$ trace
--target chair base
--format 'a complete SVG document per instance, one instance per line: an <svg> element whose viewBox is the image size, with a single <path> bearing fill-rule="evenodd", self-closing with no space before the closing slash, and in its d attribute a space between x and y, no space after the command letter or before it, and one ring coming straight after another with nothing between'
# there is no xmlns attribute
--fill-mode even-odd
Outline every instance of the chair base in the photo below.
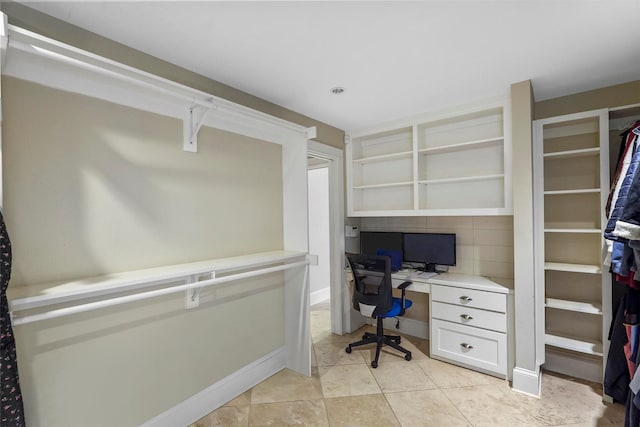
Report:
<svg viewBox="0 0 640 427"><path fill-rule="evenodd" d="M383 332L383 318L379 317L378 316L377 321L376 334L365 332L362 340L349 344L345 349L346 353L351 353L353 347L361 346L373 343L376 343L376 351L374 360L371 363L372 368L377 368L380 352L383 345L389 346L405 354L405 360L410 361L412 357L411 352L400 346L401 337L396 335L385 335Z"/></svg>

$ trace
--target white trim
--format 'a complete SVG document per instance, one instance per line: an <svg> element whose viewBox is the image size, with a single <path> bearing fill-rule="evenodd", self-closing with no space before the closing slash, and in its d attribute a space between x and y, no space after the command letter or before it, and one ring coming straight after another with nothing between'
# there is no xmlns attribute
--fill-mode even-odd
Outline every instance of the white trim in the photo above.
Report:
<svg viewBox="0 0 640 427"><path fill-rule="evenodd" d="M310 305L313 306L327 301L330 300L331 293L330 291L331 289L328 285L328 287L321 289L315 291L311 293L310 298Z"/></svg>
<svg viewBox="0 0 640 427"><path fill-rule="evenodd" d="M350 296L347 290L344 273L345 259L345 247L344 222L345 218L344 203L344 155L343 150L315 141L307 141L307 154L316 157L328 160L329 187L330 255L330 286L331 316L331 332L340 335L350 330L351 319Z"/></svg>
<svg viewBox="0 0 640 427"><path fill-rule="evenodd" d="M227 276L200 281L193 283L187 277L185 283L164 288L122 296L117 296L83 304L79 304L74 306L49 310L41 313L23 316L14 316L12 310L12 320L14 326L71 315L84 312L91 311L113 306L171 294L189 290L218 285L232 281L254 277L274 272L287 270L305 265L305 276L308 269L309 262L305 260L299 262L264 268L257 270L234 274ZM45 296L40 298L37 302L41 300L52 301ZM138 285L148 285L150 282L143 282Z"/></svg>
<svg viewBox="0 0 640 427"><path fill-rule="evenodd" d="M236 371L230 375L220 380L186 400L142 424L142 427L170 427L182 425L190 425L211 412L217 409L274 374L285 368L285 351L283 346L272 352Z"/></svg>
<svg viewBox="0 0 640 427"><path fill-rule="evenodd" d="M544 177L543 146L542 142L543 136L543 125L537 121L532 121L532 141L533 205L533 217L534 277L533 284L534 306L534 314L535 344L534 349L536 357L535 366L538 367L545 363L545 324L546 320L545 303L545 265L544 228Z"/></svg>
<svg viewBox="0 0 640 427"><path fill-rule="evenodd" d="M535 397L540 397L541 389L541 371L531 371L521 368L516 367L513 371L513 375L512 390Z"/></svg>
<svg viewBox="0 0 640 427"><path fill-rule="evenodd" d="M0 67L3 67L5 63L5 57L8 44L8 18L6 14L0 12Z"/></svg>

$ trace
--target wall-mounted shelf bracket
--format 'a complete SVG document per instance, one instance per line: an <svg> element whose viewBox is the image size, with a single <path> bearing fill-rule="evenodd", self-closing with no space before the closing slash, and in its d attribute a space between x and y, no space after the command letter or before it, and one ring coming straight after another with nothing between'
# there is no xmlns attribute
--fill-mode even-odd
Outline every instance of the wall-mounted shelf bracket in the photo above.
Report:
<svg viewBox="0 0 640 427"><path fill-rule="evenodd" d="M208 106L193 104L188 109L185 116L183 124L183 131L184 141L183 150L189 152L197 152L197 135L204 121L206 114L210 109L215 108L215 106Z"/></svg>

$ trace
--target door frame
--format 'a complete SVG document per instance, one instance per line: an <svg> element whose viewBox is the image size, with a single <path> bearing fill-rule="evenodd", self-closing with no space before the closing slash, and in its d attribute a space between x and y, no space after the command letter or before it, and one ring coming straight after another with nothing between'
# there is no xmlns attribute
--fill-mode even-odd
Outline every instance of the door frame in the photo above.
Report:
<svg viewBox="0 0 640 427"><path fill-rule="evenodd" d="M344 151L316 141L308 140L308 156L322 159L328 161L329 201L330 259L330 294L331 316L331 332L341 336L346 330L345 325L349 324L351 315L348 302L348 296L345 290L345 276L344 272L345 260L345 253L344 218L345 214L344 205Z"/></svg>

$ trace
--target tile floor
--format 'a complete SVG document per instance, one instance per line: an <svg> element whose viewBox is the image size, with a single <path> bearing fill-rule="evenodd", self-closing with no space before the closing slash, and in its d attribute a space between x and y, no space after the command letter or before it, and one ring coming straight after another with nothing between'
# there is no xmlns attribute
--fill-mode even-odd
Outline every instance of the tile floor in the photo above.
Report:
<svg viewBox="0 0 640 427"><path fill-rule="evenodd" d="M306 377L286 369L274 375L197 422L190 427L228 426L343 426L348 427L397 426L408 427L433 426L622 426L624 422L624 406L617 404L603 404L599 385L551 373L544 373L542 398L538 399L511 391L507 381L428 358L428 341L409 337L403 338L402 345L412 351L413 359L408 363L392 349L382 352L378 369L370 368L372 350L368 348L348 354L344 351L346 344L360 339L363 330L374 330L368 326L350 335L338 336L330 333L329 306L324 304L312 307L311 318L313 349L312 377Z"/></svg>

